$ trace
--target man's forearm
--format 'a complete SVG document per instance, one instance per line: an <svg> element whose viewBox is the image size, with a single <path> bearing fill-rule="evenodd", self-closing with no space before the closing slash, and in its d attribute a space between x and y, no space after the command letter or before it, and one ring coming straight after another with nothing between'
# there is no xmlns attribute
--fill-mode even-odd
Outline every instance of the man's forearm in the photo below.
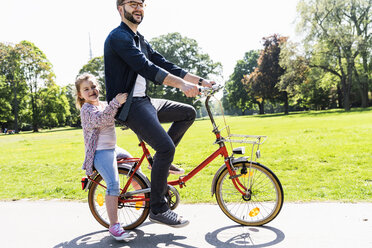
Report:
<svg viewBox="0 0 372 248"><path fill-rule="evenodd" d="M187 73L183 79L189 82L194 84L198 84L199 82L200 77L190 73Z"/></svg>
<svg viewBox="0 0 372 248"><path fill-rule="evenodd" d="M163 84L169 86L181 89L181 88L184 84L184 80L180 78L169 73L165 78L163 82Z"/></svg>
<svg viewBox="0 0 372 248"><path fill-rule="evenodd" d="M199 90L196 85L192 84L181 78L173 75L172 74L168 74L165 78L163 82L164 85L171 86L177 88L178 88L188 97L194 97L198 95L199 94Z"/></svg>

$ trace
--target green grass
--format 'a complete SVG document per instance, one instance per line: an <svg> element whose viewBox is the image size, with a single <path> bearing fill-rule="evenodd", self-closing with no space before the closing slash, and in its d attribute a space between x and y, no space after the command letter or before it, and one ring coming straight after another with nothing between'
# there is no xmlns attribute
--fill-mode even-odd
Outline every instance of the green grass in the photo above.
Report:
<svg viewBox="0 0 372 248"><path fill-rule="evenodd" d="M255 134L266 135L270 138L261 147L262 158L258 161L270 168L279 178L283 186L286 201L365 201L372 202L372 108L366 109L354 109L349 112L338 110L294 113L287 116L278 114L274 115L234 117L227 117L231 132L237 134ZM25 198L36 199L57 199L87 200L87 193L81 190L80 180L84 175L81 166L84 156L82 129L65 128L37 133L25 133L14 135L0 135L0 199L9 200ZM189 171L217 148L213 143L215 139L208 119L196 121L186 135L177 150L174 162ZM223 163L222 157L217 159L187 183L187 187L179 190L183 202L215 202L210 193L211 182L216 171ZM130 131L123 131L117 128L118 145L126 149L135 156L140 156L140 149L135 135ZM217 118L220 128L224 126L221 118ZM143 167L143 171L149 176L149 170Z"/></svg>

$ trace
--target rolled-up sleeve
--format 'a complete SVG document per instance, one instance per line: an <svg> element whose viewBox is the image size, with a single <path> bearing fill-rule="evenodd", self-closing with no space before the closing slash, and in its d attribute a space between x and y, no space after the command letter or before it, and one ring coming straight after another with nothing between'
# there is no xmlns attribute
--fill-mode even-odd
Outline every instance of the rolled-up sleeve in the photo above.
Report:
<svg viewBox="0 0 372 248"><path fill-rule="evenodd" d="M131 69L139 74L143 77L147 79L152 81L157 84L162 84L165 78L169 73L168 71L158 66L146 58L145 54L139 49L135 46L134 39L123 32L116 32L111 34L112 36L109 44L115 53L123 59L123 60Z"/></svg>

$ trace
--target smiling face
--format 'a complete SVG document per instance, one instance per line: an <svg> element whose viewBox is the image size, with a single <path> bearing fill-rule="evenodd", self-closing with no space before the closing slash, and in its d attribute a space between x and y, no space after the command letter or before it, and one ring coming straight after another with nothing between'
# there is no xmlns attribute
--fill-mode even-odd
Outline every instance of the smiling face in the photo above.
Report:
<svg viewBox="0 0 372 248"><path fill-rule="evenodd" d="M80 84L79 97L83 99L84 99L85 102L95 105L98 105L99 103L99 92L96 84L90 81L86 80Z"/></svg>
<svg viewBox="0 0 372 248"><path fill-rule="evenodd" d="M133 24L137 25L141 23L143 19L144 15L144 6L142 1L138 0L135 1L134 0L128 1L123 2L123 4L119 6L119 10L121 17L127 20Z"/></svg>

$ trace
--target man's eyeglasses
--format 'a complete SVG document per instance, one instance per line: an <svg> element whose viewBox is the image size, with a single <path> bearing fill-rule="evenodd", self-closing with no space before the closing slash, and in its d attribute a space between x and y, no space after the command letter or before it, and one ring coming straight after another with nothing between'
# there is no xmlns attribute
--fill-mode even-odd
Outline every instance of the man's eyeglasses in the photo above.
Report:
<svg viewBox="0 0 372 248"><path fill-rule="evenodd" d="M134 1L130 1L128 2L124 2L120 5L128 4L131 8L136 9L138 6L141 10L142 9L146 7L146 4Z"/></svg>

